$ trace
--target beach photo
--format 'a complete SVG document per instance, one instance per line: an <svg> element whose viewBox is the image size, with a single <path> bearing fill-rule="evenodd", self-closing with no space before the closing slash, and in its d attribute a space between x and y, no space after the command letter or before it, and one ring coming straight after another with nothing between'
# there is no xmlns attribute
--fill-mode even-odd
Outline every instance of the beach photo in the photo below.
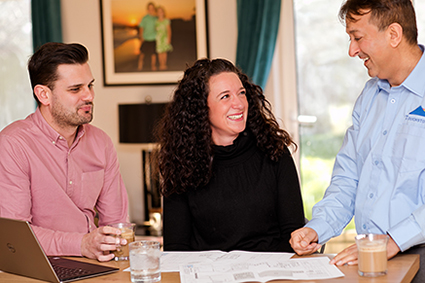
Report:
<svg viewBox="0 0 425 283"><path fill-rule="evenodd" d="M181 77L187 65L190 65L199 58L208 57L207 36L206 0L182 0L178 1L170 0L149 1L145 0L101 0L102 37L104 72L104 85L167 84L175 84Z"/></svg>

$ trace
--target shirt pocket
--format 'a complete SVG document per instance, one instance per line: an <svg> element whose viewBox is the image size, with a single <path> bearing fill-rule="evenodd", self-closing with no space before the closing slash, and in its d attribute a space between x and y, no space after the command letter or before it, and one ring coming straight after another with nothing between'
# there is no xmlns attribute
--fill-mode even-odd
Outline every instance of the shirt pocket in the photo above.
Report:
<svg viewBox="0 0 425 283"><path fill-rule="evenodd" d="M84 208L93 209L95 205L103 187L104 181L104 169L96 171L82 173L82 181L80 199L80 203Z"/></svg>
<svg viewBox="0 0 425 283"><path fill-rule="evenodd" d="M401 172L422 171L425 167L425 130L424 125L418 126L402 124L399 127L397 131L396 136L394 143L393 154L394 161L399 161L400 163L399 171Z"/></svg>

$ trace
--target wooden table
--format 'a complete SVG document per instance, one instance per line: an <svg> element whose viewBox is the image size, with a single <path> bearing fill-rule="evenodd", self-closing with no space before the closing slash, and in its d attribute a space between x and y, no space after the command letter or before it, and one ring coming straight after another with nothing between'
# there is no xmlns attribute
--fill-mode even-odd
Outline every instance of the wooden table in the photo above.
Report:
<svg viewBox="0 0 425 283"><path fill-rule="evenodd" d="M399 255L388 261L388 274L384 276L373 278L360 277L357 272L357 266L343 266L338 268L345 274L345 277L332 279L314 280L279 280L273 281L273 283L278 282L309 283L316 282L352 283L356 282L391 283L406 283L410 282L419 269L419 255L407 254ZM129 265L129 261L117 262L112 261L112 262L103 263L101 264L121 268L118 272L111 274L83 280L75 282L93 283L98 282L131 282L130 277L130 272L123 272ZM16 283L17 282L23 283L30 282L44 282L42 281L2 272L0 272L0 282L5 283L12 282ZM180 283L179 272L172 272L170 273L162 273L162 283ZM76 258L79 260L90 262L94 262L96 261L83 258Z"/></svg>

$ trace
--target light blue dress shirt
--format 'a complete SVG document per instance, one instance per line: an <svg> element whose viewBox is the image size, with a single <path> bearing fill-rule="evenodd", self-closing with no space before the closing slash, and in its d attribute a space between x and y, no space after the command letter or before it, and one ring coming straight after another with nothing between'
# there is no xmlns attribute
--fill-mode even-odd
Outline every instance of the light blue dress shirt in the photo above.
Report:
<svg viewBox="0 0 425 283"><path fill-rule="evenodd" d="M375 78L369 80L356 102L352 115L353 125L347 130L342 147L337 155L330 185L326 191L323 199L313 207L313 218L306 226L315 230L318 234L320 243L327 242L331 237L338 236L354 215L357 233L368 233L389 234L402 251L418 244L425 243L425 85L425 55L423 55L415 68L400 86L391 87L388 81ZM419 45L423 52L425 46Z"/></svg>

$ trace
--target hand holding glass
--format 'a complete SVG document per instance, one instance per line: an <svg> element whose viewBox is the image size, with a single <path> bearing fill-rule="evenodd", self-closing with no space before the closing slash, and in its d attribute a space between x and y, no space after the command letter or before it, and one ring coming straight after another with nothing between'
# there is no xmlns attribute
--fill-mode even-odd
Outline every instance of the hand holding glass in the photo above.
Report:
<svg viewBox="0 0 425 283"><path fill-rule="evenodd" d="M358 271L361 276L375 277L387 274L387 248L388 236L384 234L361 234L356 236L355 240L357 245L358 253Z"/></svg>
<svg viewBox="0 0 425 283"><path fill-rule="evenodd" d="M127 244L123 246L120 244L116 244L116 250L112 252L115 254L115 260L117 261L124 260L128 260L129 258L129 251L128 244L129 244L135 240L135 223L115 223L117 224L113 224L109 225L109 226L120 229L122 234L116 237L122 238L127 240Z"/></svg>

